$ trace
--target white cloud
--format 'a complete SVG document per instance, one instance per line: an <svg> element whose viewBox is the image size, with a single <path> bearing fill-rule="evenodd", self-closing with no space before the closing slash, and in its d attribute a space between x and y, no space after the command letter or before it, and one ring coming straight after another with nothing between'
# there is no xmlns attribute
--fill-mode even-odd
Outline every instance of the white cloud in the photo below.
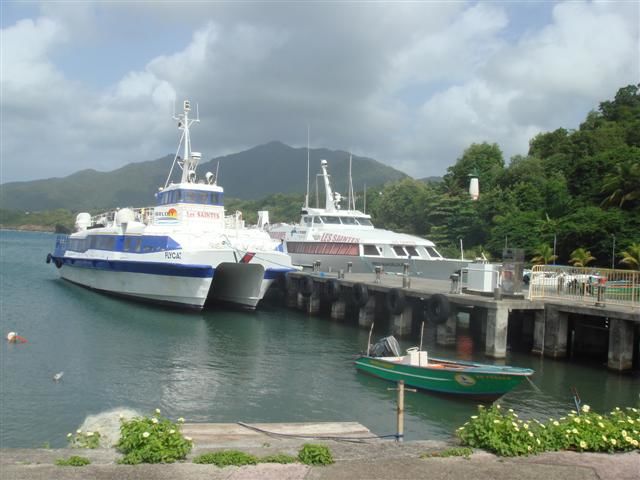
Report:
<svg viewBox="0 0 640 480"><path fill-rule="evenodd" d="M312 145L352 150L396 166L415 176L441 175L472 141L498 142L507 156L528 151L528 140L539 131L575 127L598 102L611 98L619 87L640 81L638 7L624 2L568 2L541 6L552 10L550 22L536 30L532 26L519 35L510 30L515 9L505 10L500 3L440 3L313 4L237 4L229 3L175 4L88 4L79 10L45 2L40 19L24 19L2 29L2 181L68 174L83 168L112 169L132 161L150 160L175 151L176 130L170 119L173 102L188 98L199 105L202 122L193 133L194 147L210 157L276 139L299 145L306 143L306 126L311 125ZM93 84L77 73L79 68L109 74L126 60L129 70L107 86ZM175 27L191 29L191 37L178 43L172 40ZM6 161L18 155L26 161L20 163ZM108 51L112 42L118 50Z"/></svg>

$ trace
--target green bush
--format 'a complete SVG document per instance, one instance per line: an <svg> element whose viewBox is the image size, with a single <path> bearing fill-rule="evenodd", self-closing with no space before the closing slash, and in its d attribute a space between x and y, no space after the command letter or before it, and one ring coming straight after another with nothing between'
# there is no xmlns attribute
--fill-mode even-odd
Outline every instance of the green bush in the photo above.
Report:
<svg viewBox="0 0 640 480"><path fill-rule="evenodd" d="M478 415L472 416L470 420L457 430L457 434L464 445L487 450L502 456L513 456L539 453L545 451L568 450L612 453L638 449L640 442L640 414L637 408L629 408L622 410L618 407L608 414L602 415L592 412L588 405L582 406L580 413L574 410L565 417L557 419L550 418L545 424L537 420L522 421L511 408L505 413L498 404L487 409L480 405Z"/></svg>
<svg viewBox="0 0 640 480"><path fill-rule="evenodd" d="M157 409L152 417L139 417L126 421L121 419L120 438L116 448L125 456L119 463L129 464L150 463L171 463L185 458L192 448L193 444L191 439L182 435L179 424L172 422L166 418L160 416L160 410ZM185 421L180 418L179 423Z"/></svg>
<svg viewBox="0 0 640 480"><path fill-rule="evenodd" d="M81 430L77 430L75 434L71 433L67 433L67 438L69 442L71 448L83 448L94 449L99 447L101 434L98 432L82 432Z"/></svg>
<svg viewBox="0 0 640 480"><path fill-rule="evenodd" d="M289 455L283 454L275 454L260 458L259 463L271 463L286 464L295 463L299 460L297 458Z"/></svg>
<svg viewBox="0 0 640 480"><path fill-rule="evenodd" d="M331 452L327 446L315 444L304 444L298 454L298 459L303 463L309 465L329 465L335 462L334 461Z"/></svg>
<svg viewBox="0 0 640 480"><path fill-rule="evenodd" d="M88 458L79 456L72 456L67 459L60 458L55 461L55 464L59 466L71 466L76 467L85 466L91 464L91 462Z"/></svg>
<svg viewBox="0 0 640 480"><path fill-rule="evenodd" d="M206 453L194 458L193 463L200 464L213 464L219 467L233 466L254 465L258 463L257 457L237 450L229 450L223 451Z"/></svg>

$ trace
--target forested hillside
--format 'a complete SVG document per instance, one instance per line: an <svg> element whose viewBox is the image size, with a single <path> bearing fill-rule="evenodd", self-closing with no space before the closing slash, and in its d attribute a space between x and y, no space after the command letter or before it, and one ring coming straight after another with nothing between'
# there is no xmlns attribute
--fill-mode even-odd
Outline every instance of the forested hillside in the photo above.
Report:
<svg viewBox="0 0 640 480"><path fill-rule="evenodd" d="M585 248L595 259L589 265L611 266L614 244L616 249L615 263L618 268L622 252L640 243L640 85L619 89L614 100L602 102L597 111L592 111L576 131L569 131L563 128L540 134L531 140L528 155L513 157L507 167L498 145L485 143L471 145L448 171L440 183L428 183L407 179L382 189L378 195L369 194L371 210L379 225L428 237L455 256L461 238L470 255L488 254L500 259L503 247L524 248L528 259L535 256L547 262L552 260L554 237L556 241L557 262L567 264L574 249ZM479 174L480 198L474 202L468 196L469 174L474 171Z"/></svg>

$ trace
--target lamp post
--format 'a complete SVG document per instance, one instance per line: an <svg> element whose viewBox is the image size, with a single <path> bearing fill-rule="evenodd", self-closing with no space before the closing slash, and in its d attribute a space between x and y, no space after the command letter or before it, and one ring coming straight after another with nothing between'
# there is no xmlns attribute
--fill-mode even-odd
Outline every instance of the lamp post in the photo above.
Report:
<svg viewBox="0 0 640 480"><path fill-rule="evenodd" d="M614 269L615 267L615 246L616 238L615 234L611 234L612 238L612 264L611 268Z"/></svg>
<svg viewBox="0 0 640 480"><path fill-rule="evenodd" d="M463 241L462 237L459 237L460 246L461 256L461 260L464 261Z"/></svg>
<svg viewBox="0 0 640 480"><path fill-rule="evenodd" d="M557 236L554 232L553 250L553 265L557 264L556 263L556 250Z"/></svg>

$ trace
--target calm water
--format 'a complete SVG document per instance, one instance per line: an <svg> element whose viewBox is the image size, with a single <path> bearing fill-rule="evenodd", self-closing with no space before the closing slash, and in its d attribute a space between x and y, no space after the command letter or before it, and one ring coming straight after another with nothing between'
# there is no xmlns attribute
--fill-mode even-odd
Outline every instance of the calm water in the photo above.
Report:
<svg viewBox="0 0 640 480"><path fill-rule="evenodd" d="M1 342L0 419L1 447L37 447L48 441L52 446L64 446L66 433L78 427L88 415L116 408L131 408L147 414L157 407L171 418L183 417L191 422L239 422L359 421L378 434L395 433L395 392L387 391L390 384L355 372L352 356L366 345L368 331L272 306L253 313L220 310L191 314L169 311L107 297L59 280L55 267L43 262L53 246L54 235L1 231L0 236L0 335L14 330L29 341L21 346ZM536 392L526 383L503 398L500 403L540 419L565 413L573 405L569 387L576 386L585 402L600 410L637 404L640 391L639 377L609 373L599 365L585 366L539 358L525 354L512 354L506 362L536 369L534 380L542 392ZM445 439L477 409L474 403L420 393L406 395L406 436L411 439ZM455 351L430 346L431 354L455 356ZM52 375L64 370L63 382L54 383Z"/></svg>

